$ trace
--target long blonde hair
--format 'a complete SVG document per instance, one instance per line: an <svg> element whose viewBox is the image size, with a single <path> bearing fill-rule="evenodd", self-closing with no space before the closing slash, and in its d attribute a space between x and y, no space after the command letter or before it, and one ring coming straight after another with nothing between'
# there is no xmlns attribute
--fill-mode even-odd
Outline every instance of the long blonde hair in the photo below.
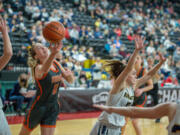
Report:
<svg viewBox="0 0 180 135"><path fill-rule="evenodd" d="M35 80L35 69L36 65L40 63L41 62L37 59L35 59L35 57L36 53L34 49L36 45L34 43L30 48L29 46L28 53L28 62L27 63L30 68L31 68L32 74L32 76Z"/></svg>

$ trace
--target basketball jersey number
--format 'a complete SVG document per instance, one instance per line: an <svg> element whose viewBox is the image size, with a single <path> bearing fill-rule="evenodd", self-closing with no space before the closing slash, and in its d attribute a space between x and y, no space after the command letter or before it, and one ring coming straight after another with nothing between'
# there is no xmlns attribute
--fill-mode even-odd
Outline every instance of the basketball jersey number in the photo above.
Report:
<svg viewBox="0 0 180 135"><path fill-rule="evenodd" d="M55 95L57 91L59 84L60 83L56 83L54 86L53 90L52 95Z"/></svg>

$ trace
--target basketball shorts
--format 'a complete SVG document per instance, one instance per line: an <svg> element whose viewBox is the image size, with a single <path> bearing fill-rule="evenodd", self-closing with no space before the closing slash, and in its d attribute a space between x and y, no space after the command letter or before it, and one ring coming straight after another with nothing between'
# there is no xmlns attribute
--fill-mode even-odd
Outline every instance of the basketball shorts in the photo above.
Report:
<svg viewBox="0 0 180 135"><path fill-rule="evenodd" d="M98 121L98 123L97 121L90 133L90 135L123 135L124 133L125 126L123 127L116 127L108 126L103 124Z"/></svg>
<svg viewBox="0 0 180 135"><path fill-rule="evenodd" d="M144 93L143 95L142 95L139 97L135 97L133 106L140 107L144 107L146 105L147 97Z"/></svg>
<svg viewBox="0 0 180 135"><path fill-rule="evenodd" d="M25 117L24 124L25 128L26 128L30 131L31 131L37 126L40 124L41 127L54 128L56 127L56 120L59 113L59 104L57 103L51 104L53 103L48 103L50 104L42 105L41 106L37 104L36 103L33 107L33 104L30 109L26 115Z"/></svg>

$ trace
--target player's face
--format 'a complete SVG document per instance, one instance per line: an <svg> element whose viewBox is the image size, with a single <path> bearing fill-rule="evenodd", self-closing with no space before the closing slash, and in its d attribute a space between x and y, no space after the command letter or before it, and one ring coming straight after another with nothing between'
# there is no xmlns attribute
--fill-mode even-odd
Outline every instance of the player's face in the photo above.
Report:
<svg viewBox="0 0 180 135"><path fill-rule="evenodd" d="M37 44L34 49L35 49L36 55L35 56L36 58L42 60L40 59L44 59L48 57L49 53L48 48L40 44Z"/></svg>
<svg viewBox="0 0 180 135"><path fill-rule="evenodd" d="M137 77L136 72L136 70L134 68L129 74L127 78L127 83L130 85L134 85L136 82Z"/></svg>

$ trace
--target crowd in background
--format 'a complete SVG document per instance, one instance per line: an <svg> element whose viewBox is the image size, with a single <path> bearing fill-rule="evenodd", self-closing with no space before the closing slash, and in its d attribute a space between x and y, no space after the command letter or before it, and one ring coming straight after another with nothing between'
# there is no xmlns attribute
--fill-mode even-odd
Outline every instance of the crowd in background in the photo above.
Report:
<svg viewBox="0 0 180 135"><path fill-rule="evenodd" d="M65 28L65 37L63 40L64 45L60 53L56 56L56 60L60 62L64 67L68 67L74 73L75 79L74 83L70 85L66 81L60 86L65 88L70 87L87 88L94 87L103 88L109 86L110 82L108 82L109 76L102 68L104 60L102 55L101 57L97 55L97 50L86 42L90 39L101 39L105 41L104 47L105 51L104 55L109 55L111 59L118 59L126 63L130 55L128 49L128 45L134 45L134 36L138 34L146 37L146 46L141 53L141 57L143 61L143 66L148 69L151 69L150 65L154 65L159 61L158 52L161 52L167 59L158 74L160 75L159 83L162 87L167 86L178 86L180 83L180 35L180 23L179 14L174 11L173 3L166 0L159 1L155 0L153 1L149 0L143 1L137 0L122 0L118 2L113 2L109 0L72 0L71 2L72 6L68 9L62 6L55 8L51 11L43 6L43 0L4 0L0 2L0 12L6 20L8 25L10 38L12 41L14 32L18 35L24 34L27 40L21 44L20 49L15 53L15 57L12 61L17 64L23 64L27 69L27 49L35 42L40 42L48 47L49 43L43 38L42 31L45 24L50 21L58 21L64 24ZM19 113L23 111L26 111L35 93L34 89L35 89L29 69L29 74L20 74L12 90L8 94L8 101L14 105L15 111ZM77 23L78 15L73 11L76 11L82 15L88 16L92 19L93 25L81 25ZM60 0L52 0L51 3L55 3ZM11 68L6 68L6 70L13 70L13 64ZM65 0L61 0L64 4L69 3ZM22 105L27 102L26 106ZM5 111L7 106L4 107ZM104 81L106 83L100 83Z"/></svg>
<svg viewBox="0 0 180 135"><path fill-rule="evenodd" d="M158 51L164 54L168 59L160 71L161 73L161 82L176 85L180 84L180 38L175 35L180 32L180 20L178 20L178 15L174 10L172 2L164 1L142 1L124 0L119 3L113 3L107 0L73 0L73 7L67 10L62 6L49 12L46 8L42 6L42 0L14 0L12 1L8 0L0 3L0 11L6 19L8 24L10 33L14 33L20 31L26 33L28 40L28 44L22 44L22 49L17 52L16 63L26 63L27 47L34 42L40 42L46 45L48 45L47 41L43 38L42 29L46 22L53 21L58 21L64 24L65 28L65 39L62 41L67 44L62 50L61 55L59 59L63 65L71 69L74 73L77 79L75 82L74 87L88 87L92 84L93 80L97 80L108 79L108 75L103 71L101 69L103 59L98 57L92 47L88 46L86 40L89 39L106 39L108 43L104 44L104 48L111 58L123 60L126 60L129 55L127 48L126 42L133 43L135 34L139 34L146 37L146 43L147 47L141 52L144 63L144 67L148 68L148 63L147 58L152 56L155 60L155 64L158 60ZM73 20L77 17L73 10L76 10L90 16L95 20L94 26L80 25L76 24ZM29 26L26 22L26 20L32 21L34 25ZM110 23L116 23L115 27L110 27ZM3 8L3 2L6 2L7 8ZM56 3L57 0L51 1Z"/></svg>

